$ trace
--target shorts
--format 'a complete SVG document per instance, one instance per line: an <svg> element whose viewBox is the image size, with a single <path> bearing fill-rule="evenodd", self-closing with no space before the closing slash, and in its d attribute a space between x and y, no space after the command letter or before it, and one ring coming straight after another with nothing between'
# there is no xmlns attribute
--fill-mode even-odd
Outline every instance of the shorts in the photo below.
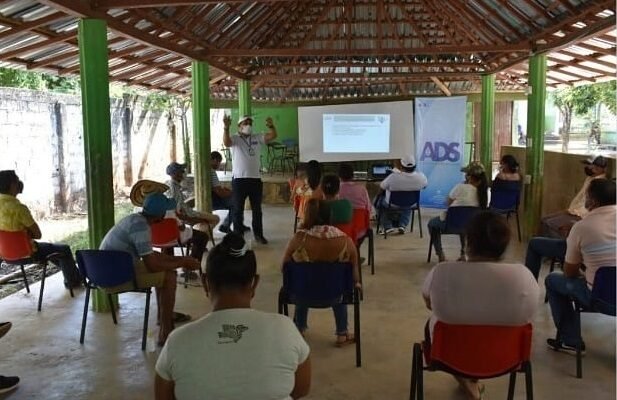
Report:
<svg viewBox="0 0 617 400"><path fill-rule="evenodd" d="M130 291L136 289L155 287L162 287L164 283L166 271L152 272L149 271L142 260L137 260L134 265L137 287L135 287L135 282L127 282L123 284L107 288L102 288L105 292L110 294Z"/></svg>

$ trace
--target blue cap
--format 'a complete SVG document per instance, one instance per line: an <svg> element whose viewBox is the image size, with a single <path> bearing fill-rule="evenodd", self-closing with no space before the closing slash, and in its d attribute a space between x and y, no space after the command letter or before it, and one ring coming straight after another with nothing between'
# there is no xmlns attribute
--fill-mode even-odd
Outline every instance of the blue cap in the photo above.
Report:
<svg viewBox="0 0 617 400"><path fill-rule="evenodd" d="M166 174L171 176L178 172L183 172L186 168L186 164L180 164L176 162L172 162L167 166L166 170Z"/></svg>
<svg viewBox="0 0 617 400"><path fill-rule="evenodd" d="M149 216L156 217L164 217L168 210L174 210L176 207L176 201L167 197L161 193L152 193L147 195L144 199L143 204L143 213Z"/></svg>

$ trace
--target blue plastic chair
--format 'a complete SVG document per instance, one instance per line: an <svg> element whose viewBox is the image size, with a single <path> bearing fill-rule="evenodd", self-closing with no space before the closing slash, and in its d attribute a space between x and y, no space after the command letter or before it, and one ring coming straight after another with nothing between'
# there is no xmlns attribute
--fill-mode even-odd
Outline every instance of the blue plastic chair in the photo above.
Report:
<svg viewBox="0 0 617 400"><path fill-rule="evenodd" d="M574 299L572 299L574 303L576 311L577 324L579 329L579 339L576 354L576 372L577 378L582 378L582 350L581 345L583 342L581 331L581 320L580 316L581 312L594 312L612 316L616 316L616 266L606 266L598 269L595 275L591 296L591 303L589 307L584 306Z"/></svg>
<svg viewBox="0 0 617 400"><path fill-rule="evenodd" d="M464 235L467 225L474 215L481 210L479 207L461 206L457 206L455 207L449 207L446 212L446 226L445 230L441 232L442 235L447 234L451 234ZM433 248L433 237L431 237L428 254L427 262L430 262Z"/></svg>
<svg viewBox="0 0 617 400"><path fill-rule="evenodd" d="M129 253L122 251L100 250L81 250L76 252L76 260L80 271L84 279L84 284L86 291L80 338L80 343L84 344L84 338L87 318L90 294L90 290L99 288L107 292L109 304L113 321L117 326L117 320L112 299L112 294L128 292L138 292L146 294L146 299L142 338L142 350L145 350L146 345L151 289L152 288L137 288L133 259ZM128 282L133 282L133 289L120 292L108 292L104 289L127 283Z"/></svg>
<svg viewBox="0 0 617 400"><path fill-rule="evenodd" d="M506 216L507 221L512 213L516 218L518 238L520 243L522 241L521 236L520 224L518 211L520 199L520 193L521 189L519 181L514 181L510 182L500 182L491 188L491 199L489 209Z"/></svg>
<svg viewBox="0 0 617 400"><path fill-rule="evenodd" d="M361 367L360 303L360 290L355 287L353 277L353 267L351 263L324 262L286 262L283 267L283 285L279 292L278 305L278 312L285 315L289 315L288 305L298 302L305 304L310 308L328 308L337 303L353 304L354 310L354 329L356 353L356 366Z"/></svg>
<svg viewBox="0 0 617 400"><path fill-rule="evenodd" d="M404 211L410 211L411 215L410 232L413 232L413 228L416 210L418 213L418 223L421 239L423 236L421 215L419 203L420 203L420 190L415 191L394 191L390 192L389 202L387 207L383 207L378 204L377 209L378 213L377 218L377 231L379 231L382 212L394 214ZM384 231L384 238L387 238L387 234Z"/></svg>

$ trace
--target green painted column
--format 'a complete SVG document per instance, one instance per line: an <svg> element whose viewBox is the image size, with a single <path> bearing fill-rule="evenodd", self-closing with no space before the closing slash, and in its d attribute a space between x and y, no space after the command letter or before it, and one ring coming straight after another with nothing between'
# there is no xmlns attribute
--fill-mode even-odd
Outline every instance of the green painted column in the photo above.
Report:
<svg viewBox="0 0 617 400"><path fill-rule="evenodd" d="M195 201L196 209L202 211L211 211L211 205L210 153L211 151L210 140L210 110L209 87L209 67L208 63L199 61L193 61L192 66L192 107L194 151L195 170L194 168L195 182Z"/></svg>
<svg viewBox="0 0 617 400"><path fill-rule="evenodd" d="M251 94L250 81L246 80L238 80L238 91L239 113L240 118L245 115L251 115L251 101L252 99Z"/></svg>
<svg viewBox="0 0 617 400"><path fill-rule="evenodd" d="M490 74L488 75L482 75L481 111L481 115L480 150L480 160L486 169L488 171L492 171L493 151L494 120L495 104L495 74ZM490 175L488 179L492 179Z"/></svg>
<svg viewBox="0 0 617 400"><path fill-rule="evenodd" d="M529 78L528 82L532 92L528 97L527 126L527 137L525 179L525 192L524 201L525 215L524 234L527 239L539 233L542 202L544 155L545 104L546 98L546 78L547 60L546 55L534 55L529 60Z"/></svg>
<svg viewBox="0 0 617 400"><path fill-rule="evenodd" d="M83 19L79 21L78 36L80 67L85 164L88 213L88 231L90 248L97 249L104 236L114 223L113 169L112 160L108 67L107 26L105 20L93 19ZM109 311L106 296L96 290L93 297L93 311Z"/></svg>

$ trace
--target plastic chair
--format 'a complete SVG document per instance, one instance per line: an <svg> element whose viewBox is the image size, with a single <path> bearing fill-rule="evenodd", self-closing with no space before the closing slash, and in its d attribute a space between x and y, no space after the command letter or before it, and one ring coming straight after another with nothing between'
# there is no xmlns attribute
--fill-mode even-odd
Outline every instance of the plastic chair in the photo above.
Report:
<svg viewBox="0 0 617 400"><path fill-rule="evenodd" d="M491 188L491 200L488 208L500 214L506 215L506 220L508 220L511 214L514 214L516 218L518 238L520 243L522 241L521 236L520 224L518 211L520 199L520 184L517 180L510 182L501 182Z"/></svg>
<svg viewBox="0 0 617 400"><path fill-rule="evenodd" d="M22 277L27 293L30 293L29 284L25 266L31 264L40 265L42 268L42 274L38 302L37 307L37 311L41 311L48 262L53 261L58 254L52 254L44 259L37 259L32 244L32 242L26 230L13 232L5 231L0 231L0 258L5 264L16 265L20 267ZM8 284L15 283L18 281L10 280L2 284ZM75 297L72 288L69 288L71 297Z"/></svg>
<svg viewBox="0 0 617 400"><path fill-rule="evenodd" d="M180 241L180 234L178 222L175 218L165 218L160 222L150 225L152 241L152 246L159 248L163 251L168 249L172 252L175 247L179 247L183 257L185 255L184 246ZM188 289L188 284L189 274L184 270L184 287ZM188 252L188 245L187 247L187 254Z"/></svg>
<svg viewBox="0 0 617 400"><path fill-rule="evenodd" d="M577 324L579 328L579 342L576 353L576 375L578 379L582 378L582 351L581 344L583 341L581 331L581 312L600 313L612 316L616 316L616 266L607 266L598 269L595 276L591 296L591 307L585 307L579 303L576 299L572 299L575 306L576 312Z"/></svg>
<svg viewBox="0 0 617 400"><path fill-rule="evenodd" d="M328 308L340 302L344 304L353 304L354 310L354 329L356 353L356 366L361 367L360 301L360 291L355 287L353 277L353 267L350 263L302 262L304 263L286 262L283 267L283 285L279 292L278 303L278 313L288 315L288 304L295 304L299 301L311 308Z"/></svg>
<svg viewBox="0 0 617 400"><path fill-rule="evenodd" d="M133 282L133 289L120 292L107 292L108 296L108 300L114 324L118 325L111 294L130 292L146 293L146 299L142 337L142 350L145 350L146 346L151 288L137 288L133 259L129 253L122 251L100 250L81 250L76 252L76 257L78 266L81 273L84 278L84 284L86 291L80 338L80 343L83 344L84 340L90 296L90 290L99 288L106 292L105 288L109 288L129 282Z"/></svg>
<svg viewBox="0 0 617 400"><path fill-rule="evenodd" d="M411 215L410 232L413 232L414 219L416 210L418 213L418 224L421 238L423 237L421 215L419 203L420 201L420 191L394 191L390 192L388 207L377 206L378 215L377 216L377 231L379 232L381 217L382 213L393 213L391 214L399 213L403 211L410 211ZM387 233L384 232L384 238L387 238ZM397 206L395 208L391 206Z"/></svg>
<svg viewBox="0 0 617 400"><path fill-rule="evenodd" d="M285 156L286 146L278 142L271 142L267 144L268 154L267 158L268 160L268 170L271 176L275 171L278 163L279 168L280 172L285 173Z"/></svg>
<svg viewBox="0 0 617 400"><path fill-rule="evenodd" d="M445 230L441 232L442 235L447 234L454 234L463 235L465 232L466 226L476 213L480 211L480 207L459 206L461 207L448 207L446 214L446 226ZM430 262L433 248L433 238L431 237L428 254L427 262Z"/></svg>
<svg viewBox="0 0 617 400"><path fill-rule="evenodd" d="M510 375L507 400L513 400L517 372L525 373L526 389L526 399L533 400L533 393L532 374L530 356L532 337L532 325L514 326L451 325L438 321L434 327L432 342L414 343L412 354L412 367L410 389L410 400L423 399L423 371L442 371L459 376L472 379L487 379L501 376L506 374Z"/></svg>

